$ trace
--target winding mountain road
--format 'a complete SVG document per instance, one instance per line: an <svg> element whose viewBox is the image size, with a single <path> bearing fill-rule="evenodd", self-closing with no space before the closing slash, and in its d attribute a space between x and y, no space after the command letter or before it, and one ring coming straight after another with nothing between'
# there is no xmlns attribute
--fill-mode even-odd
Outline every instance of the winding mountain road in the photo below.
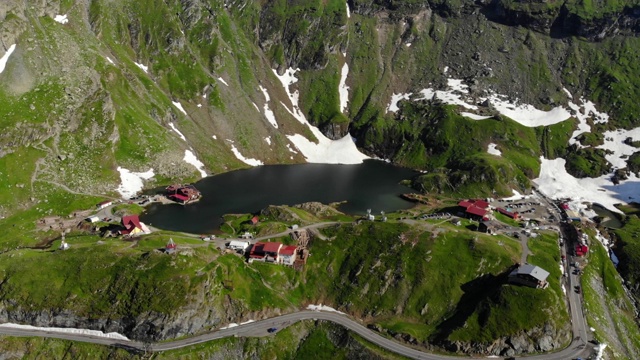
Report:
<svg viewBox="0 0 640 360"><path fill-rule="evenodd" d="M158 352L182 348L226 337L242 337L269 336L267 329L274 327L281 329L298 321L307 320L321 320L330 321L346 328L370 342L397 354L413 359L436 360L460 359L460 356L434 354L426 353L384 337L367 328L344 314L332 312L303 310L297 312L207 333L192 337L166 342L149 344L135 341L130 341L79 334L60 333L49 331L6 328L0 328L0 334L12 336L35 336L53 338L112 346L132 350ZM588 355L591 351L584 345L584 341L574 339L570 346L562 351L527 357L527 359L544 360L565 360Z"/></svg>
<svg viewBox="0 0 640 360"><path fill-rule="evenodd" d="M363 325L358 321L345 314L336 312L301 310L296 312L254 322L238 325L230 328L215 330L195 336L171 341L155 343L144 343L83 334L64 333L52 331L4 327L0 327L0 334L9 336L28 337L40 337L53 338L111 346L130 350L159 352L182 348L226 337L251 337L270 336L268 329L273 327L281 329L301 320L322 320L329 321L342 326L374 344L397 354L414 359L437 360L459 359L463 356L444 355L427 353L382 336ZM574 338L568 347L557 352L530 356L518 356L522 358L540 360L561 360L574 359L579 357L586 358L593 353L593 346L587 342L589 334L583 312L581 296L573 291L574 284L579 284L579 278L571 272L565 263L565 271L567 275L565 284L573 334ZM255 239L251 242L289 234L292 230L288 230L282 233ZM331 225L336 223L325 223L307 226L300 229L316 228ZM556 208L548 199L544 198L551 208ZM563 254L566 254L566 248L562 248ZM561 218L558 212L557 219Z"/></svg>

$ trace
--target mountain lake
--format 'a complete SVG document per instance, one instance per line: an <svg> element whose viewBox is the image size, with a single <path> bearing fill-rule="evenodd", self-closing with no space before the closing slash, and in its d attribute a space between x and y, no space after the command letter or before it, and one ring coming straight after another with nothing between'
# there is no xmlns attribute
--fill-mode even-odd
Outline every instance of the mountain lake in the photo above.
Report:
<svg viewBox="0 0 640 360"><path fill-rule="evenodd" d="M364 215L369 208L378 217L381 211L390 212L410 208L415 204L400 197L402 193L416 192L400 182L416 177L417 172L375 160L367 160L361 164L355 165L309 164L260 166L249 169L234 171L204 178L193 185L202 192L202 197L199 201L188 205L172 204L164 205L157 203L149 205L140 219L146 223L160 229L200 234L215 233L222 223L224 214L237 214L256 213L270 205L293 205L308 202L320 202L324 204L343 202L338 209L343 212L354 215Z"/></svg>

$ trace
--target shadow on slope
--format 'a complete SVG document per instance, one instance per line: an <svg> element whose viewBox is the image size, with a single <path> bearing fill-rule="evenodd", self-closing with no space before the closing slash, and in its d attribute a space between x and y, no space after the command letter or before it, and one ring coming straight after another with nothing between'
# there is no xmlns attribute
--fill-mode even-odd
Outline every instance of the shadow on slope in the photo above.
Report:
<svg viewBox="0 0 640 360"><path fill-rule="evenodd" d="M442 322L436 327L436 331L431 340L434 344L448 344L450 335L455 331L465 326L468 320L474 313L478 312L480 317L478 320L481 324L485 323L490 315L490 311L482 311L483 304L487 304L490 299L497 296L502 286L508 282L508 275L517 265L509 267L505 272L496 275L490 274L486 274L462 285L461 289L465 292L452 313L453 315Z"/></svg>

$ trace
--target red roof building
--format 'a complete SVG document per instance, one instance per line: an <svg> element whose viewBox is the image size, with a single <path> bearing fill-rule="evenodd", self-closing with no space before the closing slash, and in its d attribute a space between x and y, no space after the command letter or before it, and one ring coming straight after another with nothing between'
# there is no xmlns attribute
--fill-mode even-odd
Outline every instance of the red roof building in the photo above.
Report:
<svg viewBox="0 0 640 360"><path fill-rule="evenodd" d="M283 245L281 243L273 242L257 242L252 248L249 254L249 258L260 259L264 259L267 261L276 261L279 251Z"/></svg>
<svg viewBox="0 0 640 360"><path fill-rule="evenodd" d="M278 251L279 255L291 256L292 255L296 252L297 247L293 245L289 245L285 246L281 246L283 247Z"/></svg>
<svg viewBox="0 0 640 360"><path fill-rule="evenodd" d="M255 225L259 222L259 218L258 216L254 216L251 220L251 222L254 226Z"/></svg>
<svg viewBox="0 0 640 360"><path fill-rule="evenodd" d="M266 242L268 243L264 243L264 252L268 255L272 254L277 256L278 252L283 245L281 243L271 242Z"/></svg>
<svg viewBox="0 0 640 360"><path fill-rule="evenodd" d="M585 256L588 252L588 246L586 245L578 244L575 246L576 256Z"/></svg>
<svg viewBox="0 0 640 360"><path fill-rule="evenodd" d="M477 207L474 205L467 207L466 211L468 214L475 215L480 217L484 217L487 213L487 210Z"/></svg>
<svg viewBox="0 0 640 360"><path fill-rule="evenodd" d="M466 213L469 217L476 218L482 218L483 220L488 219L487 215L489 211L489 203L483 200L469 199L471 200L463 200L458 203L459 206L464 208Z"/></svg>
<svg viewBox="0 0 640 360"><path fill-rule="evenodd" d="M287 245L289 246L282 246L279 251L278 253L278 257L277 262L282 264L289 265L293 265L295 262L297 255L296 250L297 252L297 247L292 245Z"/></svg>
<svg viewBox="0 0 640 360"><path fill-rule="evenodd" d="M179 193L175 193L175 194L168 195L168 199L169 198L175 201L185 203L183 202L187 202L189 199L189 197Z"/></svg>
<svg viewBox="0 0 640 360"><path fill-rule="evenodd" d="M143 228L140 222L138 215L130 215L122 217L122 225L126 228L120 231L121 235L126 235L135 234L143 231Z"/></svg>
<svg viewBox="0 0 640 360"><path fill-rule="evenodd" d="M502 214L511 218L515 220L518 220L519 218L519 213L515 212L512 212L502 208L497 208L497 211Z"/></svg>
<svg viewBox="0 0 640 360"><path fill-rule="evenodd" d="M265 243L260 242L256 242L258 243L254 244L250 251L249 256L250 258L261 259L265 257L264 247Z"/></svg>

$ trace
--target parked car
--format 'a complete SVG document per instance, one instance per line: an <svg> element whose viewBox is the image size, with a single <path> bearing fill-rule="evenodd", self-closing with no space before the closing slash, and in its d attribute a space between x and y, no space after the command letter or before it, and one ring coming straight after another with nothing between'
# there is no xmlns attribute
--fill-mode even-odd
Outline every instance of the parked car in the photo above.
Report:
<svg viewBox="0 0 640 360"><path fill-rule="evenodd" d="M271 329L270 327L267 331L269 332L267 333L273 333L277 331L278 329L274 327L273 327Z"/></svg>

